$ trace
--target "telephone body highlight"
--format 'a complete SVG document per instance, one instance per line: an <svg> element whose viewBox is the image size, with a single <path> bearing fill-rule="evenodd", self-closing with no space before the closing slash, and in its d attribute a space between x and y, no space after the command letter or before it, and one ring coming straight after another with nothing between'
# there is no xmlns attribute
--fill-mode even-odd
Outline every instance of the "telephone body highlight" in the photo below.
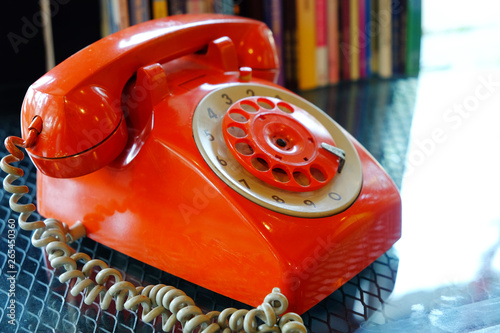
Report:
<svg viewBox="0 0 500 333"><path fill-rule="evenodd" d="M303 313L325 298L383 254L399 239L401 232L401 202L397 188L379 164L355 139L319 108L292 92L276 84L279 62L272 34L264 23L245 18L219 15L183 15L142 23L108 36L83 49L48 72L29 88L22 106L22 131L25 136L34 117L42 118L43 127L34 146L27 150L37 169L37 206L41 215L56 218L68 224L83 223L90 238L122 253L203 287L256 307L273 287L278 287L289 300L289 311Z"/></svg>

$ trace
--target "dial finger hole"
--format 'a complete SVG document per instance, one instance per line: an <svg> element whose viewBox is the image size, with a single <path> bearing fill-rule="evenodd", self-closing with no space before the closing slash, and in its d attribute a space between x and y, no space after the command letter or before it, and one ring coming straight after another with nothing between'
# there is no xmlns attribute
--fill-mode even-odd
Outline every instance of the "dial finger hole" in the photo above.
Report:
<svg viewBox="0 0 500 333"><path fill-rule="evenodd" d="M274 103L267 99L261 98L257 102L259 106L265 109L270 110L274 109L275 106Z"/></svg>
<svg viewBox="0 0 500 333"><path fill-rule="evenodd" d="M324 182L326 179L326 177L324 173L320 169L315 167L311 167L310 170L311 176L316 180L320 182Z"/></svg>
<svg viewBox="0 0 500 333"><path fill-rule="evenodd" d="M307 176L303 172L299 171L294 171L293 174L294 179L299 185L304 186L308 186L310 185L310 181Z"/></svg>
<svg viewBox="0 0 500 333"><path fill-rule="evenodd" d="M290 179L290 178L286 172L286 171L281 168L273 168L272 171L272 173L275 179L276 180L280 182L285 183L289 181Z"/></svg>
<svg viewBox="0 0 500 333"><path fill-rule="evenodd" d="M248 119L245 115L241 114L243 113L235 112L234 111L229 113L229 117L233 120L240 123L245 123L249 120Z"/></svg>
<svg viewBox="0 0 500 333"><path fill-rule="evenodd" d="M269 169L269 163L264 159L260 157L255 157L251 159L252 166L257 170L260 171L268 171Z"/></svg>
<svg viewBox="0 0 500 333"><path fill-rule="evenodd" d="M293 113L293 108L288 104L283 102L279 102L278 105L277 105L280 110L286 113Z"/></svg>
<svg viewBox="0 0 500 333"><path fill-rule="evenodd" d="M254 152L253 148L248 143L244 142L239 142L235 144L235 148L240 154L248 156L252 155Z"/></svg>
<svg viewBox="0 0 500 333"><path fill-rule="evenodd" d="M242 138L246 136L246 133L242 128L234 126L231 126L227 128L227 132L234 137L238 138Z"/></svg>
<svg viewBox="0 0 500 333"><path fill-rule="evenodd" d="M259 109L259 107L255 104L249 101L244 101L240 103L240 107L245 111L251 113L256 113Z"/></svg>

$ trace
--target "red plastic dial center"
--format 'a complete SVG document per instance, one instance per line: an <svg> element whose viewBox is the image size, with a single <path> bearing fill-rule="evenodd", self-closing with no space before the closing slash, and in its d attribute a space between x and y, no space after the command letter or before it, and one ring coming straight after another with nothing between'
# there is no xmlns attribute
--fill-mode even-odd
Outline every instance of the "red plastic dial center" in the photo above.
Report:
<svg viewBox="0 0 500 333"><path fill-rule="evenodd" d="M327 184L336 174L339 163L339 158L321 147L322 142L335 146L335 142L325 127L305 110L276 98L255 96L239 100L230 107L224 117L222 124L224 139L232 154L247 171L266 183L285 190L303 192L316 190Z"/></svg>

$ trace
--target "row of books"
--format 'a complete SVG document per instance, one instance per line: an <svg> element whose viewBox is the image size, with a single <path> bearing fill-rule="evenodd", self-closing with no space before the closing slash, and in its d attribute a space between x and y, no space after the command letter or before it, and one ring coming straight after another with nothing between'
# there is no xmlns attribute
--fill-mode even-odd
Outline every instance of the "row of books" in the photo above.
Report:
<svg viewBox="0 0 500 333"><path fill-rule="evenodd" d="M419 69L421 29L421 0L301 0L289 1L283 0L283 30L285 43L283 57L286 66L285 81L287 86L304 90L335 84L343 80L353 81L375 77L384 78L407 76L417 76Z"/></svg>
<svg viewBox="0 0 500 333"><path fill-rule="evenodd" d="M174 15L190 13L216 13L234 15L234 9L236 5L234 0L101 0L101 35L105 36L132 25L152 19L162 18L170 15Z"/></svg>
<svg viewBox="0 0 500 333"><path fill-rule="evenodd" d="M103 34L105 35L146 20L184 13L219 13L244 16L264 21L273 32L282 65L282 69L278 83L291 89L306 90L334 84L346 80L351 81L375 77L388 78L395 76L416 76L419 70L421 27L421 0L102 0Z"/></svg>

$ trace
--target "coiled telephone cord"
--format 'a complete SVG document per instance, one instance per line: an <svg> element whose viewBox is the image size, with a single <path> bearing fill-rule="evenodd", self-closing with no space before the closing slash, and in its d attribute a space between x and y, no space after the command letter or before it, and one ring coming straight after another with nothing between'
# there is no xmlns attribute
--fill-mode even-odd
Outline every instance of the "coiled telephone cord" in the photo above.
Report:
<svg viewBox="0 0 500 333"><path fill-rule="evenodd" d="M103 260L92 259L86 254L77 252L67 244L85 235L85 227L81 224L77 224L70 229L62 222L52 218L41 221L28 222L28 218L37 209L33 203L19 204L19 200L30 191L27 186L11 184L24 175L23 169L11 165L24 159L24 154L19 148L29 148L35 143L42 126L41 119L36 116L29 128L27 139L12 136L5 139L5 145L10 154L4 157L0 163L1 169L8 174L3 181L4 189L11 194L9 205L13 211L20 213L18 221L22 230L33 231L32 244L37 247L46 249L51 266L56 269L62 267L67 270L59 276L59 282L64 283L76 279L75 284L70 291L73 297L84 291L84 302L89 305L100 296L100 306L106 310L114 298L116 310L137 310L139 305L143 306L141 319L145 322L150 322L161 315L162 319L162 328L165 332L171 331L178 320L181 324L184 332L191 332L199 328L199 333L232 332L272 332L305 333L306 329L300 316L294 313L287 313L280 317L287 309L288 302L285 296L276 288L266 296L263 303L253 310L229 308L221 312L215 311L204 314L184 292L171 286L159 285L143 287L136 287L128 281L124 281L119 271L109 267ZM101 268L92 281L91 274L96 266ZM111 283L110 278L115 278L109 290L105 285ZM78 261L83 263L82 269L78 270Z"/></svg>

